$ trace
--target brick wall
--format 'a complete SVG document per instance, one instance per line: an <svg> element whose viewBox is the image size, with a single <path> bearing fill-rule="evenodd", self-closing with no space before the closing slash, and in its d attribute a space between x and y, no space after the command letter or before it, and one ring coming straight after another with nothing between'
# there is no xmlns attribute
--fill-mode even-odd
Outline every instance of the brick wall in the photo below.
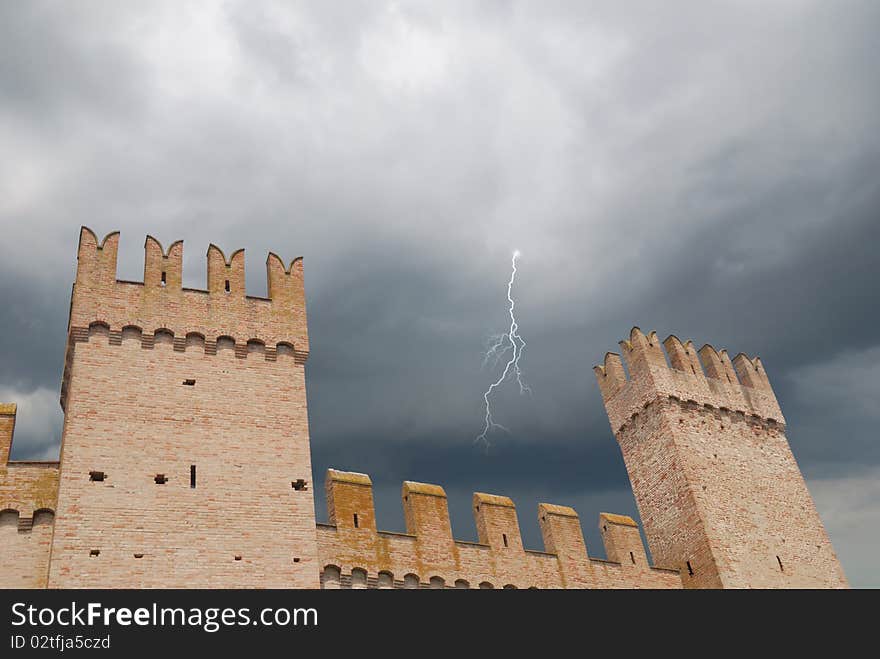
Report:
<svg viewBox="0 0 880 659"><path fill-rule="evenodd" d="M385 532L376 530L371 480L364 474L327 470L326 487L330 524L318 524L318 554L322 572L322 587L473 588L681 588L681 579L677 570L665 570L649 567L636 523L627 516L601 514L600 519L608 561L588 557L577 513L569 507L540 504L539 519L545 541L545 552L523 549L515 506L508 497L480 493L474 494L474 510L479 542L456 541L452 536L445 492L439 485L405 482L401 493L408 533Z"/></svg>
<svg viewBox="0 0 880 659"><path fill-rule="evenodd" d="M16 405L0 403L0 546L3 558L3 567L0 571L0 588L38 588L46 586L50 545L58 484L58 462L8 462L13 436L16 414Z"/></svg>

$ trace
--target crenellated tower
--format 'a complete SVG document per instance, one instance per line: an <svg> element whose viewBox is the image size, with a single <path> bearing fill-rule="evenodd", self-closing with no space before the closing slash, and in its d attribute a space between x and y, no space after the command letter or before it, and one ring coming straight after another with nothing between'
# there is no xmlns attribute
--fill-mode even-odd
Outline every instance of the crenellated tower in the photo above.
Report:
<svg viewBox="0 0 880 659"><path fill-rule="evenodd" d="M760 359L738 354L732 361L726 352L705 344L698 352L692 343L670 336L661 344L656 334L633 328L629 339L620 343L626 369L620 355L610 352L595 370L612 429L623 454L655 564L680 569L685 587L743 588L748 587L847 587L847 581L787 441L785 421Z"/></svg>
<svg viewBox="0 0 880 659"><path fill-rule="evenodd" d="M309 350L301 258L286 266L274 253L267 258L268 298L249 296L245 290L244 250L238 250L228 258L213 244L207 251L207 291L182 287L183 242L175 242L166 250L152 236L146 239L143 283L116 280L118 232L98 241L91 229L81 229L76 279L72 295L61 403L65 412L56 521L48 572L48 587L318 587L318 568L304 369Z"/></svg>

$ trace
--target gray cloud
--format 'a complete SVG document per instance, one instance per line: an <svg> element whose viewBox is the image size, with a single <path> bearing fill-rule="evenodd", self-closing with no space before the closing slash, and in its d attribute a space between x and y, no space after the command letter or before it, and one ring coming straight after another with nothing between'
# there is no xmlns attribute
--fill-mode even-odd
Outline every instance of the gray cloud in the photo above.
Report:
<svg viewBox="0 0 880 659"><path fill-rule="evenodd" d="M185 285L203 286L207 243L247 248L248 290L263 295L265 252L305 256L312 354L307 368L316 477L329 465L370 472L376 484L380 521L400 528L398 488L403 479L435 481L448 487L456 532L472 534L468 498L472 490L494 490L515 496L528 545L540 546L532 511L539 499L578 504L592 552L602 553L591 527L601 505L636 513L622 461L610 433L590 368L634 325L763 356L789 422L792 444L854 584L875 583L858 545L877 541L836 516L866 473L880 465L872 407L855 403L876 388L878 242L880 207L880 80L873 49L880 11L877 3L704 3L597 5L589 3L232 3L183 9L176 3L78 5L75 10L37 2L0 11L0 211L4 239L0 244L0 394L23 401L49 401L59 387L78 226L85 223L101 234L121 228L120 278L141 278L143 235L186 240ZM520 399L511 388L498 397L498 413L512 433L496 435L488 456L471 442L480 428L482 391L493 374L480 368L483 340L505 326L504 288L512 248L523 250L517 290L521 327L529 343L523 363L534 396ZM15 456L47 455L60 432L60 413L35 404L41 422L19 421ZM874 495L857 503L866 520L880 508Z"/></svg>

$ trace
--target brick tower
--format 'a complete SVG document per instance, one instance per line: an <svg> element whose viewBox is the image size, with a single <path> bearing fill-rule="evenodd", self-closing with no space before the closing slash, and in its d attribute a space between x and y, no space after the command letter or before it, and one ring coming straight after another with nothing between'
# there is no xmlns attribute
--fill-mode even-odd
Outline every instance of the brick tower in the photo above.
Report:
<svg viewBox="0 0 880 659"><path fill-rule="evenodd" d="M672 335L661 345L655 332L647 336L634 327L628 340L620 343L629 374L628 379L620 356L610 352L595 370L611 426L622 451L654 561L659 566L680 569L684 587L744 588L749 587L847 587L847 582L786 439L785 422L760 359L740 354L731 362L725 351L717 352L709 344L698 350Z"/></svg>
<svg viewBox="0 0 880 659"><path fill-rule="evenodd" d="M146 238L144 283L116 280L118 233L109 234L100 244L91 230L81 229L77 273L72 295L61 403L65 413L56 517L48 571L48 587L318 587L318 570L304 371L308 350L302 264L299 258L286 267L274 253L267 258L268 299L245 294L243 249L228 258L213 244L207 251L208 291L182 288L182 242L174 242L166 252L153 237Z"/></svg>

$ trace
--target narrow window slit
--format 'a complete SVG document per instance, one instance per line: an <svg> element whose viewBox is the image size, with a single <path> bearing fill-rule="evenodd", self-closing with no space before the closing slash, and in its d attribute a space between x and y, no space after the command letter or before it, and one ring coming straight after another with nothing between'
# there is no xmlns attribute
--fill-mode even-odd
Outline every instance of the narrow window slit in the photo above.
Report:
<svg viewBox="0 0 880 659"><path fill-rule="evenodd" d="M353 516L353 520L354 526L355 528L359 528L359 525L358 514L355 513Z"/></svg>
<svg viewBox="0 0 880 659"><path fill-rule="evenodd" d="M191 465L190 468L190 487L195 489L196 485L196 465Z"/></svg>
<svg viewBox="0 0 880 659"><path fill-rule="evenodd" d="M507 534L502 534L502 536L504 547L508 547L508 539L506 535Z"/></svg>
<svg viewBox="0 0 880 659"><path fill-rule="evenodd" d="M686 561L687 570L689 575L692 576L694 575L694 571L690 562L691 561Z"/></svg>
<svg viewBox="0 0 880 659"><path fill-rule="evenodd" d="M193 379L186 379L181 383L185 386L195 386L197 380Z"/></svg>
<svg viewBox="0 0 880 659"><path fill-rule="evenodd" d="M784 572L784 569L780 556L777 555L776 558L781 572Z"/></svg>
<svg viewBox="0 0 880 659"><path fill-rule="evenodd" d="M166 286L167 281L166 276L166 272L162 270L161 275L161 286Z"/></svg>
<svg viewBox="0 0 880 659"><path fill-rule="evenodd" d="M227 280L225 280L225 292L230 292L230 282L227 278Z"/></svg>
<svg viewBox="0 0 880 659"><path fill-rule="evenodd" d="M632 551L630 552L629 552L632 563L635 564L636 562L634 557L634 553Z"/></svg>

